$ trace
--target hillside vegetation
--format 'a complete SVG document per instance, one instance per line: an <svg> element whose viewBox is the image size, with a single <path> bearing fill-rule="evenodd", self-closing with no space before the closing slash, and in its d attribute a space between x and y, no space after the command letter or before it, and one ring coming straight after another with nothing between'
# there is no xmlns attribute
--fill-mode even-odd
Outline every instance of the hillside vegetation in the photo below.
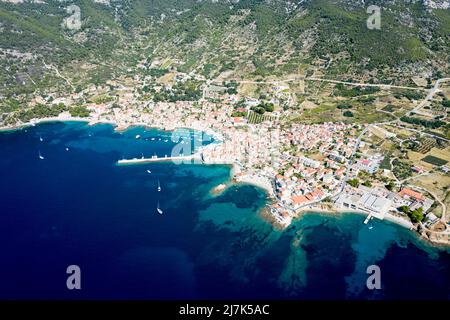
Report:
<svg viewBox="0 0 450 320"><path fill-rule="evenodd" d="M368 30L366 26L367 17L366 8L360 1L338 0L293 1L245 0L202 0L113 0L102 3L91 0L76 0L69 3L52 0L42 3L26 2L14 4L4 1L0 3L0 64L0 95L11 96L49 90L80 90L90 84L101 84L108 80L139 73L146 74L165 72L169 69L184 72L194 72L207 78L258 79L270 76L281 78L288 75L302 74L322 60L326 67L322 70L328 77L344 80L342 76L356 79L363 76L374 81L389 83L404 83L409 81L410 76L419 73L434 79L448 72L450 16L449 10L429 8L419 2L411 4L407 1L371 1L382 7L382 30ZM71 15L65 10L72 3L81 9L82 27L78 30L71 30L63 26L63 20Z"/></svg>

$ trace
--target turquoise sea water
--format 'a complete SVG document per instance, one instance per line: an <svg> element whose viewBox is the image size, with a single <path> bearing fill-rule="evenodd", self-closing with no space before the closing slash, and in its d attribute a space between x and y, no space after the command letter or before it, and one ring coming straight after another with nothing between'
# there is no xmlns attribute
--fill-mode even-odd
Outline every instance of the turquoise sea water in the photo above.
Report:
<svg viewBox="0 0 450 320"><path fill-rule="evenodd" d="M313 213L305 215L285 231L277 231L259 215L260 210L267 202L265 193L255 187L243 185L232 186L219 196L213 196L210 191L219 184L229 180L230 168L226 166L180 165L164 163L118 167L114 162L123 158L170 154L173 144L168 133L152 129L134 128L122 133L114 132L111 125L88 126L84 123L50 123L0 134L0 248L2 256L0 267L0 298L17 299L33 298L88 299L101 298L124 299L237 299L241 298L312 299L448 299L450 295L450 250L434 248L419 240L412 232L387 222L375 221L371 230L363 224L364 216L355 214L332 215ZM81 268L82 290L72 292L66 288L66 267L75 264ZM373 291L366 289L366 267L374 263L381 268L382 289ZM158 201L165 214L160 215L155 211ZM156 191L158 179L162 188L161 193ZM134 138L138 133L143 137L138 140ZM45 160L37 158L40 151Z"/></svg>

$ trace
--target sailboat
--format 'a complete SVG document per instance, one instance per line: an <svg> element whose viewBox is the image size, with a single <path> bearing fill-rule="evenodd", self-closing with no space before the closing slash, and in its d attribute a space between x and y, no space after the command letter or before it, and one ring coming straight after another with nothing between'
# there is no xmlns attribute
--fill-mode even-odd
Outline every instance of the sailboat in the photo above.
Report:
<svg viewBox="0 0 450 320"><path fill-rule="evenodd" d="M41 154L39 150L39 152L39 159L44 160L45 159Z"/></svg>
<svg viewBox="0 0 450 320"><path fill-rule="evenodd" d="M157 212L161 215L163 214L163 211L160 209L159 202L158 200L157 208Z"/></svg>
<svg viewBox="0 0 450 320"><path fill-rule="evenodd" d="M161 190L160 182L158 179L158 188L157 189L159 193Z"/></svg>

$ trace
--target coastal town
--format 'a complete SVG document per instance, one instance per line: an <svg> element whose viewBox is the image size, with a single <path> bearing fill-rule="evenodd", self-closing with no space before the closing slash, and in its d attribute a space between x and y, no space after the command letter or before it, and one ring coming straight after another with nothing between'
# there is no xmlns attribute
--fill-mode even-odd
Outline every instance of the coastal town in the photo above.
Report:
<svg viewBox="0 0 450 320"><path fill-rule="evenodd" d="M272 200L268 208L269 218L277 227L286 228L299 215L308 211L352 211L365 214L367 224L372 219L388 220L410 229L415 229L427 239L443 244L449 244L450 230L445 205L425 189L397 179L391 170L381 167L386 160L386 153L373 148L371 138L383 133L383 138L395 142L397 135L386 127L394 122L366 124L343 121L316 123L305 123L291 120L292 110L284 108L273 108L266 112L259 112L258 108L265 108L269 103L256 98L239 95L234 89L237 83L222 86L206 82L201 86L201 97L192 101L157 101L143 99L144 95L132 86L116 85L114 98L106 86L89 88L84 91L66 96L52 97L52 105L76 105L92 96L98 97L83 105L86 111L81 118L66 110L46 120L82 120L91 123L112 123L120 131L136 125L159 128L174 132L172 142L184 144L175 148L170 158L188 162L197 161L207 164L223 164L232 165L232 179L237 182L253 184L264 189ZM154 93L174 92L172 87L198 79L192 76L178 73L173 76L173 85L160 85L152 88ZM275 94L270 103L279 106L286 94L286 86L272 86ZM199 138L191 142L189 134L184 137L179 131L182 127L204 132L205 141ZM27 122L8 124L5 129L38 122L38 118ZM448 176L449 167L441 165L433 169ZM31 107L49 102L42 97L36 97ZM441 204L440 217L431 211ZM130 159L128 163L138 163L144 160ZM413 168L423 175L423 169Z"/></svg>
<svg viewBox="0 0 450 320"><path fill-rule="evenodd" d="M3 152L0 162L0 240L2 244L0 300L141 300L156 304L146 311L182 317L264 316L277 319L286 314L304 312L304 301L449 301L450 289L450 0L397 1L321 0L105 0L77 1L0 0L0 145ZM294 304L279 307L270 301L301 301L300 309ZM213 302L231 300L233 304Z"/></svg>

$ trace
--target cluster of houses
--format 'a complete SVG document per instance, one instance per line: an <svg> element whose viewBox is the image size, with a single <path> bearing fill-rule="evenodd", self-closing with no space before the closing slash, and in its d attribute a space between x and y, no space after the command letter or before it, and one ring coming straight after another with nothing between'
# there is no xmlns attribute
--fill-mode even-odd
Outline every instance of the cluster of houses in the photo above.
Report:
<svg viewBox="0 0 450 320"><path fill-rule="evenodd" d="M297 146L299 151L307 151L316 150L321 153L331 153L348 157L352 154L353 149L356 143L355 134L355 129L350 125L342 123L333 123L329 123L310 125L297 123L292 125L293 126L283 132L286 141L289 141L292 146Z"/></svg>
<svg viewBox="0 0 450 320"><path fill-rule="evenodd" d="M237 178L241 177L247 181L253 177L256 184L271 187L278 201L271 208L274 217L282 223L288 224L297 210L323 200L327 197L334 198L336 206L341 209L351 209L369 213L382 219L386 213L404 205L412 209L422 208L424 213L434 204L432 200L411 189L403 188L399 193L391 192L383 188L370 188L363 186L354 189L348 185L343 189L348 172L356 176L360 170L372 174L378 171L384 155L376 154L363 156L349 168L349 160L358 146L357 133L358 127L350 124L338 123L309 124L294 123L282 129L278 120L265 121L257 125L248 125L244 117L232 117L237 102L241 100L238 96L225 94L226 87L213 85L204 87L204 95L220 98L221 102L213 102L202 99L201 103L190 101L164 102L140 101L135 91L130 87L115 88L122 91L117 100L98 104L92 103L89 107L94 121L110 121L116 123L121 130L131 125L139 124L171 130L179 128L192 128L202 131L209 130L221 133L225 139L219 144L211 144L202 149L202 160L208 163L218 163L233 164L239 168L236 173ZM241 111L246 111L261 102L257 99L247 98ZM281 95L287 88L280 86L272 89ZM190 78L185 77L174 79L179 82ZM75 100L81 97L73 96L68 99ZM436 217L429 216L430 220Z"/></svg>
<svg viewBox="0 0 450 320"><path fill-rule="evenodd" d="M280 202L272 210L273 214L278 215L283 222L289 221L289 217L297 210L334 195L341 189L346 170L347 158L351 156L356 145L355 130L351 125L340 123L326 123L314 125L295 124L290 128L284 130L281 137L282 145L292 147L282 152L280 159L282 169L275 177L276 196ZM305 156L309 153L315 154L314 158Z"/></svg>
<svg viewBox="0 0 450 320"><path fill-rule="evenodd" d="M351 172L355 172L364 171L370 174L373 174L378 171L380 165L384 158L385 157L381 154L374 154L376 155L371 155L361 158L353 167Z"/></svg>

